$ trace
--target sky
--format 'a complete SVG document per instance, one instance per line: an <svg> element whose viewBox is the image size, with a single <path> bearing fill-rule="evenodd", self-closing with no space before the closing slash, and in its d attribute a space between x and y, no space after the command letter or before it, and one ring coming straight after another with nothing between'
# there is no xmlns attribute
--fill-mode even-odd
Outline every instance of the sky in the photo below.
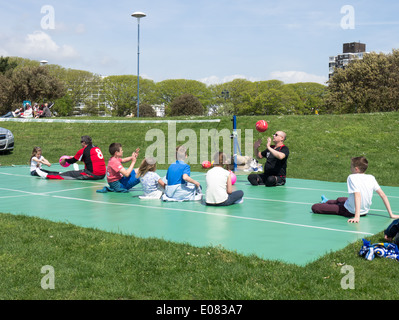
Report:
<svg viewBox="0 0 399 320"><path fill-rule="evenodd" d="M255 81L278 79L285 83L314 82L325 84L328 78L328 57L342 53L342 43L359 41L366 44L366 51L390 53L394 49L399 48L399 1L389 0L364 0L360 1L346 0L220 0L113 0L56 1L46 0L0 0L0 56L16 56L36 60L47 60L49 64L56 64L66 68L84 70L104 76L115 75L137 75L138 41L138 20L130 15L134 12L143 12L147 15L140 20L140 76L158 82L169 79L186 79L202 81L208 85L224 83L239 78Z"/></svg>

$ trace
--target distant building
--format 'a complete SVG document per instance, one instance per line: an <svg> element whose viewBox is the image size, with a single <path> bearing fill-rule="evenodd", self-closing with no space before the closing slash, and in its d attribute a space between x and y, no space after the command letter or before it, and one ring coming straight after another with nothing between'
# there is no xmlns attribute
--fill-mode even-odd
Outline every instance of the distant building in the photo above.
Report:
<svg viewBox="0 0 399 320"><path fill-rule="evenodd" d="M335 68L340 68L344 69L352 60L359 59L363 59L363 57L366 52L366 44L358 42L354 42L350 43L343 43L343 53L336 56L329 56L329 79L334 75Z"/></svg>
<svg viewBox="0 0 399 320"><path fill-rule="evenodd" d="M155 110L157 118L158 117L164 117L165 115L165 105L163 104L155 104L157 105L152 105L153 109Z"/></svg>

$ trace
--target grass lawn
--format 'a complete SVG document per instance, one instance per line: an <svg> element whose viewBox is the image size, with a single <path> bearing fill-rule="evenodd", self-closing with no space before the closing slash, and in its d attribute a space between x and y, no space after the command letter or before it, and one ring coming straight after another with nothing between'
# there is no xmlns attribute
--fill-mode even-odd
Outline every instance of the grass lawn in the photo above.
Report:
<svg viewBox="0 0 399 320"><path fill-rule="evenodd" d="M16 216L3 213L0 217L0 299L196 299L236 299L240 300L337 299L398 299L397 283L399 263L389 259L376 259L369 261L357 256L362 242L356 242L337 252L333 252L304 267L260 259L254 256L247 257L216 247L197 248L189 245L173 243L157 239L145 239L78 227L69 224L57 223L24 216ZM290 149L288 177L295 178L345 182L349 172L350 157L364 155L369 159L369 173L374 175L382 186L398 186L399 153L399 113L380 114L301 116L272 116L264 117L269 123L268 136L278 130L286 131L288 135L287 144ZM45 157L55 163L62 154L74 154L79 147L80 135L89 134L106 155L110 142L122 142L126 156L139 146L143 151L153 142L145 140L145 132L154 126L147 124L136 125L126 124L91 124L25 123L7 122L0 125L11 130L15 134L16 147L14 152L0 156L0 165L5 166L27 164L34 146L41 146ZM223 117L219 124L177 124L177 132L188 127L197 133L204 128L231 129L231 117ZM51 265L55 272L55 290L42 290L41 281L45 274L41 273L43 265ZM346 275L343 271L345 266L353 267L355 289L345 289L340 286ZM238 117L239 129L253 129L255 122L262 117ZM382 233L369 238L373 242L382 242ZM157 128L167 132L168 128L166 124L157 124ZM203 171L199 164L193 164L192 171ZM254 131L254 139L266 136Z"/></svg>

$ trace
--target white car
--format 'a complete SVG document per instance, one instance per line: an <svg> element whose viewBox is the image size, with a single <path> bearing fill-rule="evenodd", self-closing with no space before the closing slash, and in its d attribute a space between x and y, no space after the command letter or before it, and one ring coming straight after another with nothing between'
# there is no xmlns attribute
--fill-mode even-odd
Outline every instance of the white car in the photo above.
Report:
<svg viewBox="0 0 399 320"><path fill-rule="evenodd" d="M3 128L0 127L0 151L10 151L14 149L14 137L11 131L7 129Z"/></svg>

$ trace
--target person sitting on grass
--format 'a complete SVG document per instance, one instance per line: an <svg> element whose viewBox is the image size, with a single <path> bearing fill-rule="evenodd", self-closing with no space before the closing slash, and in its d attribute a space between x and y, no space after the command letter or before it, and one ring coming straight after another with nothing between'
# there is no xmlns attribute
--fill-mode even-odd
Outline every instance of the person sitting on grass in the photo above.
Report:
<svg viewBox="0 0 399 320"><path fill-rule="evenodd" d="M135 152L133 152L131 156L123 159L123 151L121 143L112 143L109 147L109 153L111 154L111 158L108 162L106 174L109 187L107 186L101 190L97 190L97 192L105 193L106 192L129 192L129 190L140 182L136 175L134 168L139 152L139 148L137 148ZM131 161L131 163L128 169L125 169L122 164Z"/></svg>
<svg viewBox="0 0 399 320"><path fill-rule="evenodd" d="M377 192L381 198L389 214L392 219L398 219L399 215L393 215L388 198L380 187L374 176L369 174L364 174L368 167L368 160L364 157L356 157L351 159L351 173L347 179L347 184L349 196L347 197L340 197L335 200L329 200L324 196L322 196L322 202L312 205L312 213L323 214L332 214L339 215L350 218L347 222L352 223L358 223L360 220L360 216L364 216L369 212L372 202L373 191Z"/></svg>

